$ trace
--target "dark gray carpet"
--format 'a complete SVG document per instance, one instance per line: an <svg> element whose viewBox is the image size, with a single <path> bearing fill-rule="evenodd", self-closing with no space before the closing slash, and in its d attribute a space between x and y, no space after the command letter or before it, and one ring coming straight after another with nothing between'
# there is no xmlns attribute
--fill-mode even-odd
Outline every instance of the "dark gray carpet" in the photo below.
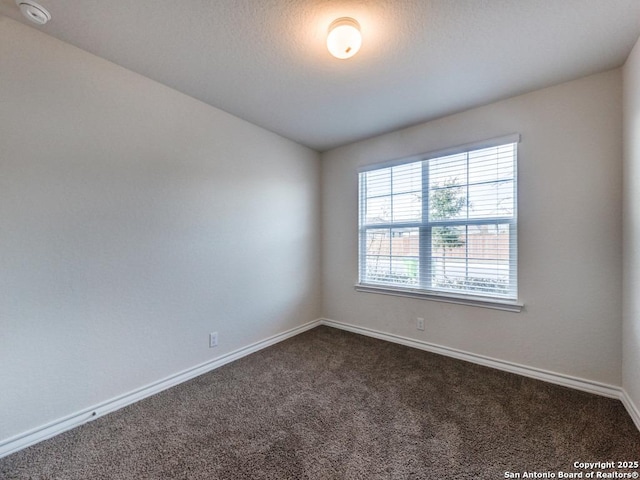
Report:
<svg viewBox="0 0 640 480"><path fill-rule="evenodd" d="M505 479L505 471L574 471L575 461L640 460L640 435L620 402L326 327L319 327L80 427L0 460L1 479L455 479Z"/></svg>

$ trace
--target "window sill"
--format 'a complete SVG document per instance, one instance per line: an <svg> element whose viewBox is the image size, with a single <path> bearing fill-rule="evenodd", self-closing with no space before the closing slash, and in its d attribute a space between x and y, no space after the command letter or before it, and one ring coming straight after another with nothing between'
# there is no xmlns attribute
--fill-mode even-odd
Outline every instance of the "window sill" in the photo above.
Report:
<svg viewBox="0 0 640 480"><path fill-rule="evenodd" d="M487 308L519 313L523 308L523 304L515 301L498 299L491 299L471 296L450 294L451 293L428 292L420 290L406 289L384 286L361 284L355 284L355 290L360 292L381 294L435 301Z"/></svg>

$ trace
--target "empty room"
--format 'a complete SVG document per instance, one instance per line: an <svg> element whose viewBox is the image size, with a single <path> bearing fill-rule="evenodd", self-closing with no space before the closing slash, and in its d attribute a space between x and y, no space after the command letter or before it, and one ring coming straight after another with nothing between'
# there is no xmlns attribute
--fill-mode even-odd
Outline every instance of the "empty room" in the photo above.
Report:
<svg viewBox="0 0 640 480"><path fill-rule="evenodd" d="M0 0L0 479L388 479L637 478L640 474L640 2L636 0Z"/></svg>

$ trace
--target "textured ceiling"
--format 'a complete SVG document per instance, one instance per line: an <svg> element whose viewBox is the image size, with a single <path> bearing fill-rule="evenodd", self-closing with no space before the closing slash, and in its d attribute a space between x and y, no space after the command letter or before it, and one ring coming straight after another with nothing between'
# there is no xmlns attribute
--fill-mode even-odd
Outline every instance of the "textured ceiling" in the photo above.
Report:
<svg viewBox="0 0 640 480"><path fill-rule="evenodd" d="M320 151L385 132L621 65L640 34L640 0L188 0L39 0L54 16L48 25L35 28L279 134ZM326 30L331 21L340 16L354 16L362 26L363 44L361 51L350 60L334 60L325 48ZM0 0L0 13L24 22L13 0Z"/></svg>

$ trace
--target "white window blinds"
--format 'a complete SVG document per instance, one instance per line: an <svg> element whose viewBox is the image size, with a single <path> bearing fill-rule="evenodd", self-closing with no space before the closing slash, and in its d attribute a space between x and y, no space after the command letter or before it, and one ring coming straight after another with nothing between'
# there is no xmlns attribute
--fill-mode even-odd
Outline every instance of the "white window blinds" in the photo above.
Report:
<svg viewBox="0 0 640 480"><path fill-rule="evenodd" d="M359 284L364 285L380 285L412 290L513 300L517 299L517 143L520 136L514 135L508 137L425 156L420 159L370 167L359 173L360 200L359 219Z"/></svg>

